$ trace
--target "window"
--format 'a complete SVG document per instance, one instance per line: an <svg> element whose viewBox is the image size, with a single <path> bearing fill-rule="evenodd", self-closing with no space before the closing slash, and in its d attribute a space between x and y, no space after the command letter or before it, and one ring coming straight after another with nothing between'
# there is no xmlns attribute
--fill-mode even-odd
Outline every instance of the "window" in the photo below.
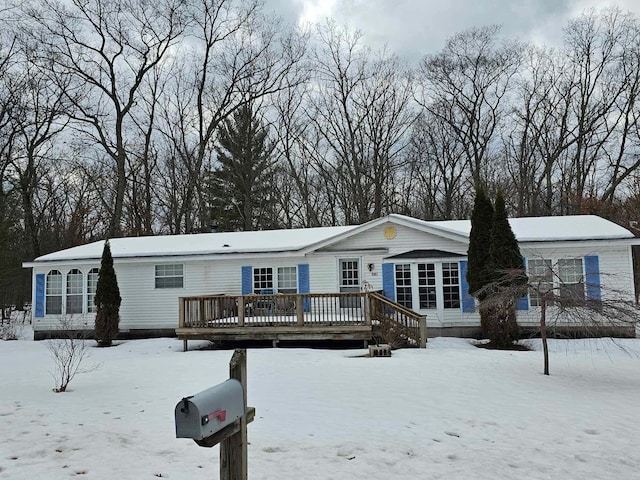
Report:
<svg viewBox="0 0 640 480"><path fill-rule="evenodd" d="M418 280L419 302L419 309L433 309L437 308L436 279L435 264L418 264Z"/></svg>
<svg viewBox="0 0 640 480"><path fill-rule="evenodd" d="M63 277L59 270L51 270L46 277L46 305L45 314L50 315L50 314L57 315L62 314L62 297L63 289L62 291Z"/></svg>
<svg viewBox="0 0 640 480"><path fill-rule="evenodd" d="M395 264L396 302L407 308L411 309L412 305L411 269L409 264Z"/></svg>
<svg viewBox="0 0 640 480"><path fill-rule="evenodd" d="M527 264L528 274L530 283L536 288L530 290L530 306L541 306L541 299L539 293L545 293L551 291L553 288L553 280L552 261L549 259L528 259ZM553 305L553 300L548 300L546 304Z"/></svg>
<svg viewBox="0 0 640 480"><path fill-rule="evenodd" d="M357 259L344 259L340 261L340 273L341 271L340 286L343 287L358 287L358 291L360 286L359 277L359 263Z"/></svg>
<svg viewBox="0 0 640 480"><path fill-rule="evenodd" d="M443 294L443 303L445 309L455 309L460 308L460 293L459 282L458 263L443 263L442 266Z"/></svg>
<svg viewBox="0 0 640 480"><path fill-rule="evenodd" d="M83 299L83 275L81 271L77 269L73 269L67 274L66 283L66 314L81 314L83 311L83 307L82 303Z"/></svg>
<svg viewBox="0 0 640 480"><path fill-rule="evenodd" d="M284 293L293 294L297 293L297 267L278 267L277 272L277 293Z"/></svg>
<svg viewBox="0 0 640 480"><path fill-rule="evenodd" d="M585 292L583 278L583 264L581 258L574 258L570 259L558 259L558 274L560 285L559 294L563 301L568 302L584 300L585 296Z"/></svg>
<svg viewBox="0 0 640 480"><path fill-rule="evenodd" d="M585 292L583 262L582 258L562 258L558 259L528 259L528 273L530 281L538 288L530 289L530 306L541 306L541 300L538 292L547 292L551 291L555 288L556 295L549 295L552 297L559 298L565 306L584 300L585 296ZM547 301L547 305L553 305L554 301L551 299Z"/></svg>
<svg viewBox="0 0 640 480"><path fill-rule="evenodd" d="M170 288L183 288L183 283L184 279L183 274L183 264L168 264L164 265L155 265L155 288L159 289Z"/></svg>
<svg viewBox="0 0 640 480"><path fill-rule="evenodd" d="M99 275L99 268L94 268L89 271L87 279L87 311L90 313L95 313L97 309L94 301L97 288L98 279Z"/></svg>
<svg viewBox="0 0 640 480"><path fill-rule="evenodd" d="M271 293L273 293L273 269L270 267L264 267L260 268L254 268L254 287L253 291L257 294L261 293L265 293L264 290L271 290Z"/></svg>
<svg viewBox="0 0 640 480"><path fill-rule="evenodd" d="M253 269L253 292L257 294L263 293L268 294L272 293L293 294L297 293L297 267L293 266L291 267L259 267ZM274 277L274 270L277 272Z"/></svg>

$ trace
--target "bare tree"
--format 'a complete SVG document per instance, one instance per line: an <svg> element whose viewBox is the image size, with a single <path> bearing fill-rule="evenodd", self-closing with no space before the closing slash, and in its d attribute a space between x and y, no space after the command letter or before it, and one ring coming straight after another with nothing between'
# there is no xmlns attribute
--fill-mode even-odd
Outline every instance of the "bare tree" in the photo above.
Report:
<svg viewBox="0 0 640 480"><path fill-rule="evenodd" d="M596 337L617 332L634 331L640 320L640 311L630 291L612 286L616 283L615 275L598 274L601 279L589 275L577 282L567 281L562 265L541 258L534 268L529 267L527 283L504 289L504 284L515 278L521 278L521 271L501 271L499 280L485 287L487 295L485 305L501 305L505 300L529 295L531 303L539 312L539 329L543 350L544 374L549 376L549 353L547 340L550 329L573 329L578 335Z"/></svg>
<svg viewBox="0 0 640 480"><path fill-rule="evenodd" d="M489 163L495 155L496 142L504 120L504 112L513 78L519 67L522 46L516 43L505 41L500 42L499 35L500 28L496 26L469 29L450 38L441 52L435 55L425 57L420 66L421 90L418 100L425 110L448 125L468 161L472 180L475 185L484 180Z"/></svg>
<svg viewBox="0 0 640 480"><path fill-rule="evenodd" d="M167 97L163 109L164 124L162 131L167 143L168 159L166 179L176 180L167 184L167 188L181 194L173 196L165 215L171 232L193 232L208 227L209 219L204 171L211 169L215 161L213 142L218 127L237 109L295 85L303 80L296 66L304 57L306 45L305 38L285 28L280 21L262 13L259 2L255 0L199 0L192 3L191 13L193 24L189 43L183 47L182 53L186 61L178 66L171 94Z"/></svg>
<svg viewBox="0 0 640 480"><path fill-rule="evenodd" d="M51 70L57 75L71 78L72 85L67 88L68 98L77 109L73 116L76 130L91 144L99 145L115 165L114 199L108 231L109 237L120 234L123 207L127 182L127 165L131 152L126 133L131 121L132 110L141 97L143 83L150 73L171 51L186 26L183 0L161 0L152 4L138 0L73 0L64 4L50 0L40 0L26 12L37 29L34 33L50 63Z"/></svg>
<svg viewBox="0 0 640 480"><path fill-rule="evenodd" d="M330 23L319 29L320 46L315 55L317 94L310 96L308 119L315 129L308 150L314 157L314 166L334 191L345 223L361 223L378 217L392 210L396 202L395 179L404 160L402 153L407 144L409 130L417 115L410 107L412 95L411 73L397 56L384 51L375 54L362 45L360 32L352 34Z"/></svg>
<svg viewBox="0 0 640 480"><path fill-rule="evenodd" d="M66 392L69 384L78 374L89 373L98 369L102 365L94 363L87 366L86 361L91 355L89 341L86 336L79 334L77 329L80 325L71 317L62 317L59 322L57 338L53 338L46 341L46 345L53 361L53 366L50 372L54 379L55 383L54 392L59 393Z"/></svg>

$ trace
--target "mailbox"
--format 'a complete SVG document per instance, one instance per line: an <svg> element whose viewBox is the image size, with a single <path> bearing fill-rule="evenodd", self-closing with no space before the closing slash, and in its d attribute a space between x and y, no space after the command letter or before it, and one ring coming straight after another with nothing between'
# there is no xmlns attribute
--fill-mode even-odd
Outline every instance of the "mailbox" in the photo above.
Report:
<svg viewBox="0 0 640 480"><path fill-rule="evenodd" d="M244 393L242 385L238 380L230 379L222 383L189 397L185 397L176 405L175 412L176 438L190 438L198 441L209 437L242 417L245 413Z"/></svg>

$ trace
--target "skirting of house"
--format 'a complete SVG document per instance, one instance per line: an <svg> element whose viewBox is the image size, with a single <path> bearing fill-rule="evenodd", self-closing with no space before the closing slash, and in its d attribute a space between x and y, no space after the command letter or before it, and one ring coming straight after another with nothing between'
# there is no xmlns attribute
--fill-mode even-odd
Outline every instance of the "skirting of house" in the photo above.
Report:
<svg viewBox="0 0 640 480"><path fill-rule="evenodd" d="M134 339L158 338L169 337L176 337L175 329L171 328L167 328L163 329L132 329L120 330L117 340ZM34 340L44 340L54 338L68 338L71 336L78 338L94 339L93 330L74 330L70 331L62 330L38 330L34 332Z"/></svg>
<svg viewBox="0 0 640 480"><path fill-rule="evenodd" d="M593 329L587 330L583 327L574 327L564 326L562 327L549 327L548 336L554 338L574 338L597 337L636 338L636 333L634 327L601 327L597 330ZM480 326L449 326L447 327L427 327L427 338L441 337L482 338ZM133 329L119 331L118 340L169 337L176 337L176 329ZM40 330L34 332L34 340L44 340L52 338L68 338L70 332L58 330ZM539 337L539 328L533 327L522 327L522 338L534 338ZM93 339L93 332L89 330L77 330L72 332L75 337ZM351 338L338 339L334 337L328 339L339 340L354 340ZM306 338L300 340L321 340L320 338ZM279 338L283 341L288 338ZM328 340L324 336L322 340Z"/></svg>

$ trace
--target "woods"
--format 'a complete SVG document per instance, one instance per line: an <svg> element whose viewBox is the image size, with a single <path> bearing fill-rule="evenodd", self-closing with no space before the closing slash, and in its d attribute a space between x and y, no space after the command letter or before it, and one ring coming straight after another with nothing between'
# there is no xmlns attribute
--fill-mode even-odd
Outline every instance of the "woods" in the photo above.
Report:
<svg viewBox="0 0 640 480"><path fill-rule="evenodd" d="M256 229L361 223L392 212L427 219L470 218L476 186L482 186L490 197L503 192L507 214L520 216L595 213L625 224L636 219L640 196L640 20L617 9L588 12L565 25L562 46L529 45L503 36L498 26L478 27L452 35L440 52L424 52L424 57L413 65L392 52L367 48L365 32L351 32L330 22L304 30L283 23L254 0L79 1L32 0L0 11L5 27L0 38L0 303L20 305L29 299L29 278L19 264L48 252L108 237L209 231L214 224L223 229Z"/></svg>

